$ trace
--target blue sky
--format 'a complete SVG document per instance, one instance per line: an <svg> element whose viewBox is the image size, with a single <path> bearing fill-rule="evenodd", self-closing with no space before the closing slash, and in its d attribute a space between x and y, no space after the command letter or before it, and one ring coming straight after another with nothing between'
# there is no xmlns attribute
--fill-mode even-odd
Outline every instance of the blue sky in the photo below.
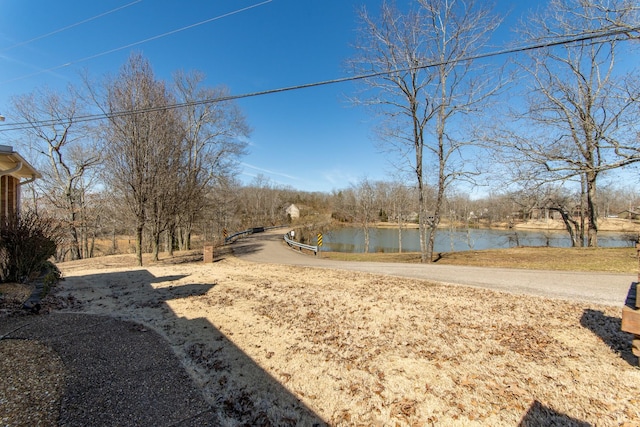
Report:
<svg viewBox="0 0 640 427"><path fill-rule="evenodd" d="M321 0L192 0L181 2L162 0L113 0L91 1L0 0L0 112L11 121L10 100L12 96L28 93L39 87L62 88L69 83L78 83L80 70L86 69L94 78L116 73L132 51L141 52L150 62L158 78L170 80L175 70L199 70L207 74L207 85L225 85L236 95L332 79L346 76L345 62L353 53L350 45L355 41L358 9L363 5L373 12L379 11L380 1ZM385 154L378 152L373 135L374 118L366 111L352 106L346 99L357 88L352 82L242 99L238 103L253 130L250 141L249 154L241 159L241 180L248 183L259 173L276 184L307 191L328 191L344 188L365 177L373 180L390 178L396 171ZM503 0L498 10L505 11L514 3ZM501 35L507 37L512 20L508 20ZM189 29L167 34L193 24ZM515 10L513 19L523 11Z"/></svg>

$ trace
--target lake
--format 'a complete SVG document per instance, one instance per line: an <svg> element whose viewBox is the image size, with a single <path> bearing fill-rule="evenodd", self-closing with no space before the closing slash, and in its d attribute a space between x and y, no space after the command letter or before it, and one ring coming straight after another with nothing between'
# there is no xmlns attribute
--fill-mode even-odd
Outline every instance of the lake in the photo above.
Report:
<svg viewBox="0 0 640 427"><path fill-rule="evenodd" d="M570 247L571 243L567 233L559 231L517 230L489 229L449 229L441 228L437 230L434 252L444 252L508 248L518 246L537 246ZM361 228L349 228L338 229L323 233L323 243L322 250L340 252L364 252L364 234ZM398 230L391 228L371 228L370 233L370 239L369 252L398 252ZM599 247L629 247L635 245L623 233L599 232L598 237ZM420 252L419 235L417 229L402 229L402 252Z"/></svg>

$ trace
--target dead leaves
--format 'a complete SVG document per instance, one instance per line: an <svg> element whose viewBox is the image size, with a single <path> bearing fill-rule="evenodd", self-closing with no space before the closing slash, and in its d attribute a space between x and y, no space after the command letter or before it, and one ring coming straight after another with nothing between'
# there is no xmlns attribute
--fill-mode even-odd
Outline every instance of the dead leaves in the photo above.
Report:
<svg viewBox="0 0 640 427"><path fill-rule="evenodd" d="M527 325L518 325L506 324L494 333L494 337L498 342L509 350L517 353L525 357L535 359L544 359L558 357L560 352L565 352L560 343L549 335L544 329L534 327Z"/></svg>
<svg viewBox="0 0 640 427"><path fill-rule="evenodd" d="M572 306L558 301L543 306L542 301L522 301L515 297L497 298L492 294L473 289L456 289L455 293L443 287L420 287L420 283L411 281L395 288L396 279L379 279L370 287L347 283L316 287L305 280L290 287L279 284L280 293L265 295L256 309L281 325L295 329L299 340L288 350L318 357L334 369L329 377L339 385L335 388L352 402L332 418L332 423L339 425L375 424L375 416L363 417L357 413L387 414L387 426L392 419L406 426L418 421L464 420L506 425L504 414L515 414L512 419L519 419L533 399L542 395L552 400L558 391L546 388L549 381L537 377L550 367L580 356L578 350L557 339L553 333L579 327L575 322L581 316L567 312ZM398 382L429 375L433 377L417 392L398 398ZM416 371L399 367L390 368L392 359L427 362L428 371Z"/></svg>
<svg viewBox="0 0 640 427"><path fill-rule="evenodd" d="M391 410L390 412L392 417L403 419L407 421L416 414L417 401L412 399L402 398L404 399L394 401L391 405Z"/></svg>
<svg viewBox="0 0 640 427"><path fill-rule="evenodd" d="M599 336L580 323L587 306L511 295L470 288L429 284L419 281L319 269L256 265L231 260L216 264L216 286L205 295L172 302L180 316L188 317L196 312L230 340L193 342L187 330L177 332L157 319L156 324L204 375L201 382L209 386L207 392L226 409L250 419L249 401L237 406L233 399L245 400L240 391L253 392L253 384L239 389L238 379L229 373L235 359L223 350L233 345L253 359L265 372L329 423L336 426L369 425L518 425L533 401L539 401L557 412L585 422L613 425L640 417L634 397L640 395L640 374L632 370ZM282 409L274 403L268 418L253 421L286 422ZM606 316L619 316L619 309L596 307L604 315L585 319L587 326Z"/></svg>

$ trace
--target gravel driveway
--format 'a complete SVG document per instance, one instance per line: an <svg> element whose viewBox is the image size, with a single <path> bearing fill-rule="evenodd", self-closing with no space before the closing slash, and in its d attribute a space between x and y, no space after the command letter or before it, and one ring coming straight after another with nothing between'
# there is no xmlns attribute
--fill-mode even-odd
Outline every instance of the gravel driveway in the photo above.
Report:
<svg viewBox="0 0 640 427"><path fill-rule="evenodd" d="M336 261L304 254L287 246L283 241L284 230L272 230L267 232L250 235L233 243L234 253L241 258L258 263L269 263L356 271L428 280L437 282L459 284L504 291L516 294L527 294L568 300L590 302L613 306L623 306L630 284L637 280L637 276L630 274L621 274L514 269L453 266L448 265Z"/></svg>

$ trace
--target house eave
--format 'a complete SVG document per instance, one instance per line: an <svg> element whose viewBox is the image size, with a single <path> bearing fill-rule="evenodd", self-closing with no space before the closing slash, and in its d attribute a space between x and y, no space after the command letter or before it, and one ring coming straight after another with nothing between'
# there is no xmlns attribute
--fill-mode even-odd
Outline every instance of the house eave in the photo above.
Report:
<svg viewBox="0 0 640 427"><path fill-rule="evenodd" d="M28 162L19 154L12 149L12 147L4 146L0 146L0 175L10 175L18 179L27 179L32 180L42 178L42 175Z"/></svg>

